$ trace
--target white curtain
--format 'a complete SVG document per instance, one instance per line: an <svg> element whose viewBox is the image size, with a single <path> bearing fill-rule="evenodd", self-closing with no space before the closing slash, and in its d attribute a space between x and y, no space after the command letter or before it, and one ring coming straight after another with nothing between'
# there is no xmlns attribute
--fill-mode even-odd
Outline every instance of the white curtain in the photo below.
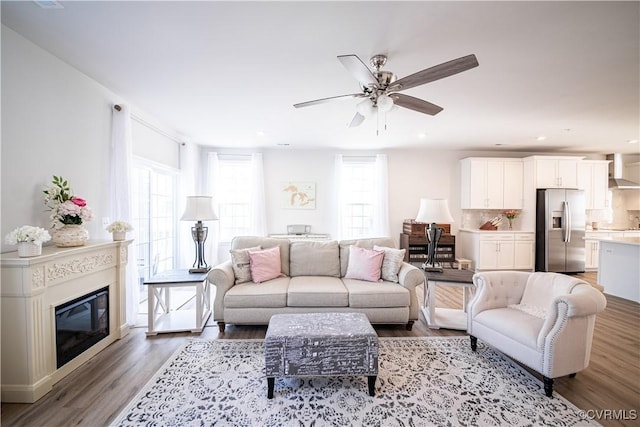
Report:
<svg viewBox="0 0 640 427"><path fill-rule="evenodd" d="M219 190L217 187L217 179L214 179L218 169L218 160L217 153L209 153L206 159L205 173L200 175L202 178L202 191L204 195L212 196L214 213L219 217L220 215L218 201ZM208 236L205 245L205 254L208 265L215 266L220 262L218 250L219 244L219 221L212 221L208 223Z"/></svg>
<svg viewBox="0 0 640 427"><path fill-rule="evenodd" d="M117 220L132 222L131 193L131 183L130 178L132 171L132 141L131 116L127 106L121 105L119 111L114 107L112 117L111 150L109 187L110 195L110 215L112 221ZM135 251L133 244L128 247L128 262L126 272L126 322L133 327L137 322L139 288Z"/></svg>
<svg viewBox="0 0 640 427"><path fill-rule="evenodd" d="M257 236L267 236L266 202L264 184L263 161L262 153L253 153L251 157L251 203L250 207L251 229L250 234Z"/></svg>
<svg viewBox="0 0 640 427"><path fill-rule="evenodd" d="M342 184L343 155L337 154L334 159L334 181L333 185L336 205L333 211L335 216L332 220L335 225L333 232L337 240L341 240L345 237L342 232L342 222L344 199L344 192Z"/></svg>
<svg viewBox="0 0 640 427"><path fill-rule="evenodd" d="M375 161L375 172L374 183L375 187L374 196L374 213L372 235L384 237L390 236L389 221L388 190L388 175L387 156L384 154L377 154Z"/></svg>

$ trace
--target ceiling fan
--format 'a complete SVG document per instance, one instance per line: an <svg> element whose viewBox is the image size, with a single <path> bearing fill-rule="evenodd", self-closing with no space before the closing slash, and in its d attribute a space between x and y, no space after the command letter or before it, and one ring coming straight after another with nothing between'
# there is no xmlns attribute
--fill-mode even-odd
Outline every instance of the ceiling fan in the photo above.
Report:
<svg viewBox="0 0 640 427"><path fill-rule="evenodd" d="M397 92L441 79L470 69L479 65L474 54L469 55L428 68L397 80L395 75L389 71L380 70L386 63L387 57L381 54L375 55L370 59L370 64L376 71L371 71L356 54L342 55L337 57L342 64L360 83L363 92L325 98L294 104L294 107L299 108L347 98L366 98L357 104L357 111L350 123L349 127L359 126L367 116L377 110L387 112L395 105L433 116L440 112L443 108L430 102Z"/></svg>

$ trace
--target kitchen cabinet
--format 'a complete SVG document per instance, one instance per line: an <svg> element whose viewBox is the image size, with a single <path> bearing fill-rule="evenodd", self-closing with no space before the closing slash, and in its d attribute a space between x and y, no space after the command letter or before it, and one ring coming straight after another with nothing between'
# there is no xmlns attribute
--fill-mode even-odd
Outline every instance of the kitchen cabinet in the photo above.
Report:
<svg viewBox="0 0 640 427"><path fill-rule="evenodd" d="M501 232L466 230L460 230L458 250L461 257L473 260L474 271L487 270L534 270L534 250L535 246L534 233L530 232Z"/></svg>
<svg viewBox="0 0 640 427"><path fill-rule="evenodd" d="M523 165L521 159L499 158L467 158L461 160L461 208L466 209L521 209L523 205Z"/></svg>
<svg viewBox="0 0 640 427"><path fill-rule="evenodd" d="M608 184L608 171L610 161L606 160L581 160L578 165L578 188L585 189L585 209L605 209L610 206Z"/></svg>
<svg viewBox="0 0 640 427"><path fill-rule="evenodd" d="M533 181L536 188L578 188L578 163L583 158L570 156L531 156L524 159L533 162L533 171L534 177Z"/></svg>
<svg viewBox="0 0 640 427"><path fill-rule="evenodd" d="M585 270L589 271L593 271L598 269L599 256L599 251L600 243L599 239L604 239L611 238L612 233L595 231L592 232L588 231L585 234Z"/></svg>
<svg viewBox="0 0 640 427"><path fill-rule="evenodd" d="M527 270L532 269L535 264L535 260L534 256L535 250L535 239L533 233L514 233L514 264L513 268L517 270Z"/></svg>

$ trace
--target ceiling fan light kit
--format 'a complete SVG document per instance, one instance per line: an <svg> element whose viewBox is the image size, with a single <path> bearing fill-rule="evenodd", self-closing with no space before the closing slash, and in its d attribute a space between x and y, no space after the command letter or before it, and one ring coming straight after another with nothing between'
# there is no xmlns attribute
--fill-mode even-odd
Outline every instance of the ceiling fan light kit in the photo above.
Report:
<svg viewBox="0 0 640 427"><path fill-rule="evenodd" d="M387 56L379 54L371 57L370 62L375 71L371 71L356 54L338 56L338 59L342 64L361 85L361 93L337 96L294 104L294 107L299 108L346 98L366 98L356 105L356 113L348 127L358 127L366 118L371 116L375 111L386 113L398 106L429 115L438 114L443 108L424 100L396 92L401 91L457 74L478 66L477 58L472 54L431 67L397 80L392 72L379 70L387 63Z"/></svg>

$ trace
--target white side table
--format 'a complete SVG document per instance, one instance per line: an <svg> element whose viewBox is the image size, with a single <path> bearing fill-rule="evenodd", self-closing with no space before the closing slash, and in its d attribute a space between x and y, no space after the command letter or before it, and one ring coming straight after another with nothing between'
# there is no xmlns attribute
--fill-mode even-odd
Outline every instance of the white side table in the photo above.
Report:
<svg viewBox="0 0 640 427"><path fill-rule="evenodd" d="M147 336L163 333L188 331L198 333L202 331L211 313L211 298L210 285L207 278L208 273L190 273L186 270L172 270L161 273L144 281L144 285L148 286L148 327ZM190 286L195 287L195 309L171 310L171 289Z"/></svg>
<svg viewBox="0 0 640 427"><path fill-rule="evenodd" d="M425 272L425 287L422 311L429 328L434 329L444 328L446 329L467 330L467 317L466 308L469 295L469 290L474 287L472 279L474 272L469 270L444 269L442 273L429 272ZM436 307L436 291L438 286L451 286L463 288L463 309L455 309Z"/></svg>

